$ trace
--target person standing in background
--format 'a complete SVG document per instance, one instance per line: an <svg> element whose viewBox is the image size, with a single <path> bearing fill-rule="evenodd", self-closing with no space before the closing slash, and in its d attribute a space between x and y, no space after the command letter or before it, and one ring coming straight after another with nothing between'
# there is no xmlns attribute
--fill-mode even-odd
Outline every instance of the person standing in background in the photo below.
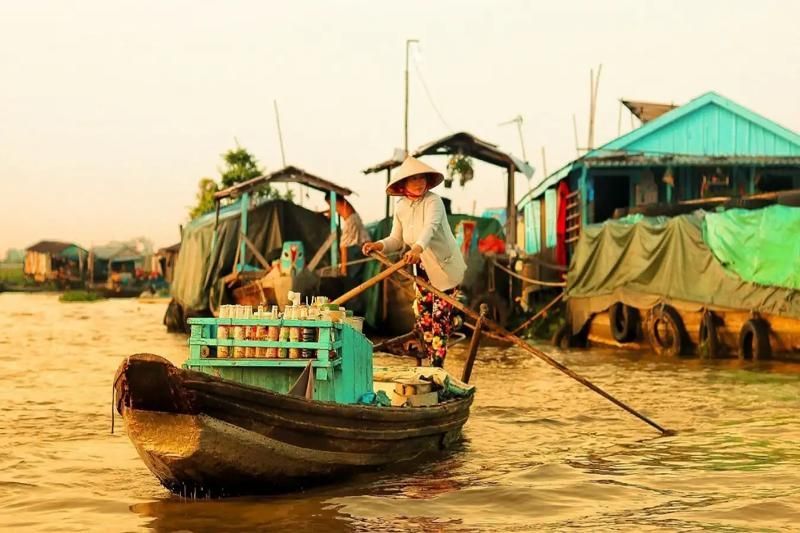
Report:
<svg viewBox="0 0 800 533"><path fill-rule="evenodd" d="M362 264L349 266L349 262L361 257L360 253L361 247L364 243L370 240L369 234L364 225L361 218L352 205L344 197L336 197L336 211L340 218L341 232L339 244L340 252L340 273L348 277L359 280L362 272ZM327 202L330 198L326 197Z"/></svg>

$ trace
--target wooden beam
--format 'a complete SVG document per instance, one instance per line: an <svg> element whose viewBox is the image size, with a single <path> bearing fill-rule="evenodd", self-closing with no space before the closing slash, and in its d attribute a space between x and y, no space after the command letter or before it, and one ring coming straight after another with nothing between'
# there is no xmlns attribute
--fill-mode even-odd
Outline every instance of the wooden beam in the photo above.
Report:
<svg viewBox="0 0 800 533"><path fill-rule="evenodd" d="M264 268L265 270L269 271L271 268L271 266L263 256L256 248L254 244L245 236L247 235L242 234L241 237L244 241L247 246L251 250L258 261Z"/></svg>
<svg viewBox="0 0 800 533"><path fill-rule="evenodd" d="M507 194L506 213L507 217L506 228L506 241L513 250L516 244L516 213L515 190L515 166L512 162L507 168L508 173Z"/></svg>
<svg viewBox="0 0 800 533"><path fill-rule="evenodd" d="M327 238L322 245L317 251L307 266L308 270L314 271L322 258L331 246L333 242L335 237L335 233L330 233Z"/></svg>

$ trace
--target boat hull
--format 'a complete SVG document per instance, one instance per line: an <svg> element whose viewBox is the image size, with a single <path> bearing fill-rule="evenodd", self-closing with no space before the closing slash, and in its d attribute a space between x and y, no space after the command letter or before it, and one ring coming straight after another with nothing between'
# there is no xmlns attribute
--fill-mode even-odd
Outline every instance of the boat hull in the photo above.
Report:
<svg viewBox="0 0 800 533"><path fill-rule="evenodd" d="M308 487L320 482L335 480L356 472L411 460L446 448L460 439L462 427L468 417L472 396L429 407L405 408L341 405L278 394L187 370L179 369L157 356L140 355L127 358L120 367L115 384L117 410L122 414L128 435L148 469L172 492L186 496L273 493Z"/></svg>

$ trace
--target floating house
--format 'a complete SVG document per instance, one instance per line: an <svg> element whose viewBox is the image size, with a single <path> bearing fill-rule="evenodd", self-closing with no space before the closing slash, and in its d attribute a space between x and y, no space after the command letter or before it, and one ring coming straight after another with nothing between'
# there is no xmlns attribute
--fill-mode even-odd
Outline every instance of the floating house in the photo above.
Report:
<svg viewBox="0 0 800 533"><path fill-rule="evenodd" d="M218 314L220 305L231 302L244 305L275 304L285 305L288 290L334 297L343 293L346 279L338 275L338 224L335 210L336 198L349 196L353 191L294 166L287 167L236 185L215 193L215 210L196 218L183 227L180 251L176 257L170 284L172 300L163 320L169 331L185 331L187 317ZM281 183L294 183L318 191L331 201L326 215L285 200L269 199L259 194L260 188ZM273 268L274 262L280 263L282 268ZM284 251L291 252L284 257Z"/></svg>
<svg viewBox="0 0 800 533"><path fill-rule="evenodd" d="M146 257L132 246L125 244L113 244L109 245L92 247L90 258L90 268L92 281L106 282L113 274L126 275L133 278L137 270L143 270L146 262Z"/></svg>
<svg viewBox="0 0 800 533"><path fill-rule="evenodd" d="M159 249L156 253L155 256L160 271L166 283L172 283L174 276L175 267L181 246L180 241L170 246Z"/></svg>
<svg viewBox="0 0 800 533"><path fill-rule="evenodd" d="M37 282L55 281L81 281L86 267L88 252L76 244L56 241L41 241L26 249L23 271L25 275Z"/></svg>
<svg viewBox="0 0 800 533"><path fill-rule="evenodd" d="M520 201L518 234L522 237L520 247L533 261L529 274L540 279L560 279L582 227L637 212L648 214L673 214L721 204L733 198L743 198L800 188L800 135L773 122L714 92L709 92L680 107L632 102L623 103L643 121L642 126L576 159L545 178ZM660 208L646 210L646 206Z"/></svg>

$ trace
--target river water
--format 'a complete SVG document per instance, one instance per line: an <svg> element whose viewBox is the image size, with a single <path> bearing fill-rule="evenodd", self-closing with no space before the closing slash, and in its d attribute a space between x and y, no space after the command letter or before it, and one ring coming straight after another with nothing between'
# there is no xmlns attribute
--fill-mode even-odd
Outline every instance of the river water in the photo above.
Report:
<svg viewBox="0 0 800 533"><path fill-rule="evenodd" d="M165 305L125 300L62 304L54 294L4 294L0 301L0 529L14 531L560 531L575 529L649 531L759 531L800 529L800 365L670 360L598 350L552 353L559 360L678 434L667 438L556 371L516 349L483 348L472 377L478 391L462 445L435 461L367 474L312 491L276 497L191 501L169 495L146 469L127 438L119 416L115 433L111 434L111 382L122 357L137 352L158 353L179 364L186 356L186 337L166 333L161 323ZM458 375L464 356L463 349L453 351L446 365Z"/></svg>

